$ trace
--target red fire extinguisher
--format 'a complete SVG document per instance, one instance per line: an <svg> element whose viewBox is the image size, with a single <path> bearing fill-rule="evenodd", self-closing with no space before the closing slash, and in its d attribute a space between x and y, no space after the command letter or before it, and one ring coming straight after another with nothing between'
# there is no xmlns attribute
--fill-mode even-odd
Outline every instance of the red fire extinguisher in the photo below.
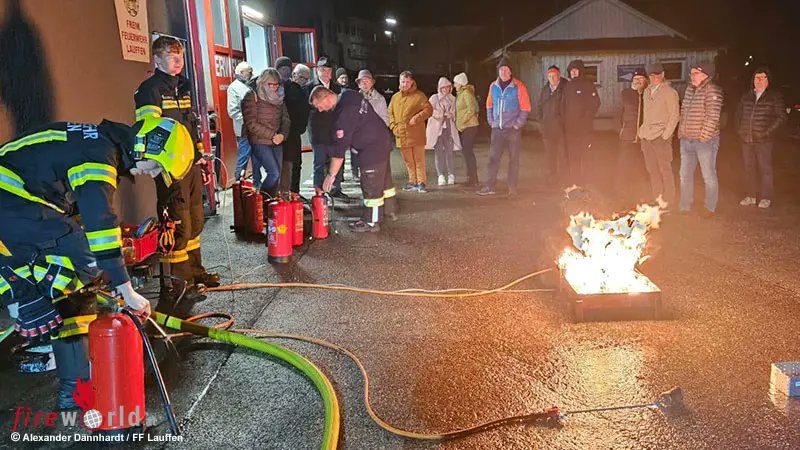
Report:
<svg viewBox="0 0 800 450"><path fill-rule="evenodd" d="M242 187L241 182L237 181L232 184L233 217L233 224L231 228L236 231L243 229L245 222L244 210L243 209Z"/></svg>
<svg viewBox="0 0 800 450"><path fill-rule="evenodd" d="M326 239L329 235L328 212L328 206L326 198L324 194L318 194L312 198L312 217L313 221L312 232L312 237L315 239Z"/></svg>
<svg viewBox="0 0 800 450"><path fill-rule="evenodd" d="M253 234L263 235L264 231L263 210L263 198L260 192L254 190L250 190L244 194L243 202L246 226L247 231Z"/></svg>
<svg viewBox="0 0 800 450"><path fill-rule="evenodd" d="M293 235L292 222L293 214L291 204L280 197L268 203L268 221L267 226L268 240L267 244L268 248L268 261L271 263L288 263L292 253Z"/></svg>
<svg viewBox="0 0 800 450"><path fill-rule="evenodd" d="M304 236L304 212L303 203L300 199L298 194L294 193L292 200L290 203L293 216L293 246L299 246L303 244Z"/></svg>
<svg viewBox="0 0 800 450"><path fill-rule="evenodd" d="M144 424L145 412L144 370L142 337L132 319L124 314L114 313L101 316L90 323L89 330L90 377L94 400L92 407L101 414L99 430L118 430L138 427Z"/></svg>

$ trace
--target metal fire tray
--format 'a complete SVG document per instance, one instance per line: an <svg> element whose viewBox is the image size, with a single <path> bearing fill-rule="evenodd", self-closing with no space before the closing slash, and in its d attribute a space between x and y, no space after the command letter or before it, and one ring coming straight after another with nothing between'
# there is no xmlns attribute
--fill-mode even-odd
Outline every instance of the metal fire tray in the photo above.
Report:
<svg viewBox="0 0 800 450"><path fill-rule="evenodd" d="M561 298L570 302L573 310L575 322L602 321L639 320L658 320L661 316L662 299L661 291L633 293L612 293L578 294L564 276L562 271L560 275L559 290Z"/></svg>

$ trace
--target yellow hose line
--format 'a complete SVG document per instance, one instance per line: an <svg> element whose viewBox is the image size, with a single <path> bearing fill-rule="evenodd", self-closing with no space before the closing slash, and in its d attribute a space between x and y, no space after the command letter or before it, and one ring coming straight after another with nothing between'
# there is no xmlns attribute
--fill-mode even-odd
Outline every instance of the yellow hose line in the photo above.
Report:
<svg viewBox="0 0 800 450"><path fill-rule="evenodd" d="M362 293L369 294L392 296L439 298L463 298L476 297L494 294L506 291L511 287L524 281L554 270L550 268L531 273L517 279L501 287L489 290L464 293L438 293L435 291L429 291L421 290L418 292L410 292L406 290L400 291L387 291L335 285L323 284L301 283L242 283L216 287L217 288L209 288L208 291L230 291L265 288L298 288L321 289ZM553 289L543 289L541 290L527 290L526 292L530 291L543 292L549 292Z"/></svg>

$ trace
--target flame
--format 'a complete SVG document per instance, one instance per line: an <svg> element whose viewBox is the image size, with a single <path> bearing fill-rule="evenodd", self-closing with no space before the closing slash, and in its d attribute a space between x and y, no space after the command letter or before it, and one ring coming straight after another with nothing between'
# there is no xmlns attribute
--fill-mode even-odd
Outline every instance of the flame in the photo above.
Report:
<svg viewBox="0 0 800 450"><path fill-rule="evenodd" d="M76 387L73 393L73 398L78 406L85 411L92 409L94 402L94 393L92 389L90 381L82 382L80 378L78 378Z"/></svg>
<svg viewBox="0 0 800 450"><path fill-rule="evenodd" d="M584 211L570 217L570 223L566 230L571 237L574 248L566 248L558 260L558 264L566 279L578 294L638 292L653 292L659 290L651 281L636 271L637 267L649 257L643 254L647 240L648 231L659 227L661 215L667 204L659 197L656 205L643 204L624 216L611 220L599 220Z"/></svg>

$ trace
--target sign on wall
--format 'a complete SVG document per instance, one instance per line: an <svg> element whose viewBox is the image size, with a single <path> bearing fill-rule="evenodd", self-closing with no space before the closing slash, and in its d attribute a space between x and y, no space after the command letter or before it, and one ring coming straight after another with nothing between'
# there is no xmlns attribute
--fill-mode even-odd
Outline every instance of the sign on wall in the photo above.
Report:
<svg viewBox="0 0 800 450"><path fill-rule="evenodd" d="M617 82L631 82L634 74L636 70L640 70L644 73L644 64L630 64L626 65L618 65L617 67L618 77Z"/></svg>
<svg viewBox="0 0 800 450"><path fill-rule="evenodd" d="M145 62L150 62L150 36L148 31L147 0L115 0L115 4L122 48L123 59L127 60Z"/></svg>

